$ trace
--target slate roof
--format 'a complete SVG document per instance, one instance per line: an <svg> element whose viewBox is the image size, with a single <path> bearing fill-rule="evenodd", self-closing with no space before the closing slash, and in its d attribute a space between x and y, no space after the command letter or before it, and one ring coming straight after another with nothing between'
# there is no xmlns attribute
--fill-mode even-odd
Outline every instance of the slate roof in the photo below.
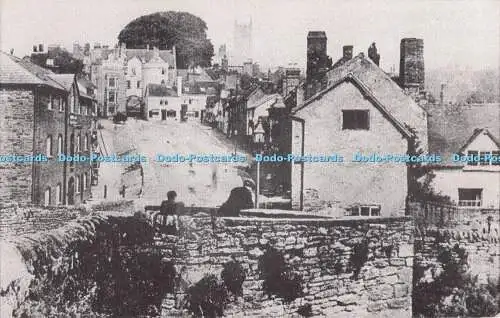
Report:
<svg viewBox="0 0 500 318"><path fill-rule="evenodd" d="M253 103L248 105L246 109L251 109L259 107L265 104L268 108L278 103L278 101L281 101L281 104L283 104L281 95L277 94L270 94L268 95L264 95L264 96Z"/></svg>
<svg viewBox="0 0 500 318"><path fill-rule="evenodd" d="M459 163L454 163L448 160L453 153L458 153L462 150L464 146L472 141L471 139L484 129L486 129L496 143L500 145L500 103L495 104L475 105L430 105L428 108L429 115L428 119L429 139L429 153L434 154L440 154L444 161L442 166L464 166Z"/></svg>
<svg viewBox="0 0 500 318"><path fill-rule="evenodd" d="M43 68L33 63L27 59L21 59L4 52L0 52L0 84L17 84L40 85L46 85L58 89L64 89L64 87L50 77L55 74L51 71Z"/></svg>
<svg viewBox="0 0 500 318"><path fill-rule="evenodd" d="M149 96L162 97L166 97L170 96L172 97L176 97L178 96L176 91L163 85L155 84L148 84L146 89L147 91L146 95Z"/></svg>
<svg viewBox="0 0 500 318"><path fill-rule="evenodd" d="M125 49L126 60L128 61L129 60L136 56L143 62L150 62L154 57L154 52L153 50L143 49ZM159 50L158 52L161 59L166 62L170 65L174 66L175 61L175 57L174 56L170 50Z"/></svg>
<svg viewBox="0 0 500 318"><path fill-rule="evenodd" d="M74 82L75 78L75 75L73 74L51 74L50 77L51 78L62 86L66 91L70 91Z"/></svg>
<svg viewBox="0 0 500 318"><path fill-rule="evenodd" d="M345 81L351 81L362 91L364 95L371 99L374 104L395 126L403 135L410 136L412 135L406 127L407 119L412 117L411 112L411 108L416 106L421 108L410 96L406 95L400 87L382 70L371 61L365 57L361 52L359 55L348 61L338 67L327 72L326 76L328 81L326 88L316 93L303 103L292 110L293 114L304 108L330 91Z"/></svg>

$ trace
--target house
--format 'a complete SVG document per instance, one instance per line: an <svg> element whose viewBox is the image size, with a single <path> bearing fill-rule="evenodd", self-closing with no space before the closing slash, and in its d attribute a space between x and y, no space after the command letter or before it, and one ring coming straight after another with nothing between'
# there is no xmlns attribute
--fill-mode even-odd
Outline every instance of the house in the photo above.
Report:
<svg viewBox="0 0 500 318"><path fill-rule="evenodd" d="M89 147L85 143L85 137L91 133L91 127L85 122L92 122L93 112L87 108L92 103L80 103L80 94L74 74L56 74L25 59L20 59L2 52L0 56L0 103L3 108L1 117L0 150L3 158L0 167L0 200L22 202L43 205L78 204L90 197L90 188L91 172L89 163L71 167L68 162L59 160L59 154L89 153Z"/></svg>
<svg viewBox="0 0 500 318"><path fill-rule="evenodd" d="M500 162L498 158L500 154L500 104L472 105L465 106L448 105L429 106L429 151L441 156L442 162L431 166L431 171L435 176L432 181L432 186L437 192L450 197L458 207L480 209L500 209Z"/></svg>
<svg viewBox="0 0 500 318"><path fill-rule="evenodd" d="M148 84L145 93L144 97L145 103L144 112L143 117L147 120L181 120L182 112L186 112L187 105L183 103L183 99L179 96L178 92L164 85L154 84Z"/></svg>
<svg viewBox="0 0 500 318"><path fill-rule="evenodd" d="M291 185L292 205L293 209L316 210L328 210L327 213L338 216L348 215L379 216L404 215L408 185L406 164L399 162L374 163L353 161L353 155L359 153L364 155L381 154L405 155L414 131L421 142L423 152L427 152L427 113L408 96L403 91L389 76L361 53L361 54L326 73L326 86L292 110L291 135L291 154L306 157L293 162L290 175ZM309 155L318 156L316 162L306 162Z"/></svg>

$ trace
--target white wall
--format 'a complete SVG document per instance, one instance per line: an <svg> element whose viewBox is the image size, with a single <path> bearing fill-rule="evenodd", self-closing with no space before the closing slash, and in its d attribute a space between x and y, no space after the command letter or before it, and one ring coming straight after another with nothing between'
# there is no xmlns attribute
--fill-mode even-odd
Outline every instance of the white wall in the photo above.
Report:
<svg viewBox="0 0 500 318"><path fill-rule="evenodd" d="M433 187L436 191L448 196L454 201L458 203L458 188L479 188L483 189L482 195L483 203L483 207L488 208L500 208L500 171L464 171L460 168L452 169L444 169L435 169L433 171L436 176L433 180Z"/></svg>

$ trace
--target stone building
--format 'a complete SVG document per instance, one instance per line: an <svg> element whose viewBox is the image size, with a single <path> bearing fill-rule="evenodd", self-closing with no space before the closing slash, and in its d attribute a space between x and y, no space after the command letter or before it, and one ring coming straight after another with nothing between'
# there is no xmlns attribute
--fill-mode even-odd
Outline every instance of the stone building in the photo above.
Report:
<svg viewBox="0 0 500 318"><path fill-rule="evenodd" d="M80 106L79 93L74 74L55 74L24 59L1 53L0 74L0 99L3 110L0 117L2 130L0 137L1 153L7 155L1 166L0 199L46 205L73 204L81 202L90 196L90 186L80 188L79 199L73 198L76 190L67 185L72 172L67 162L59 161L59 155L74 153L69 137L74 115L77 122L85 121L92 122L93 112L88 110L88 106L94 107L92 98L86 105ZM83 165L78 168L83 176L87 175L90 183L90 165ZM81 132L88 135L92 126L82 125Z"/></svg>
<svg viewBox="0 0 500 318"><path fill-rule="evenodd" d="M375 154L394 154L405 155L408 150L408 142L413 136L407 125L415 129L422 144L423 152L427 151L427 113L400 89L394 81L371 61L362 54L325 74L328 81L327 87L317 93L293 110L291 152L296 155L309 155L321 154L343 158L343 162L312 162L291 164L292 206L296 208L327 210L329 214L340 216L345 214L354 215L399 215L404 214L407 191L407 166L403 163L353 162L353 155L359 153L368 156Z"/></svg>

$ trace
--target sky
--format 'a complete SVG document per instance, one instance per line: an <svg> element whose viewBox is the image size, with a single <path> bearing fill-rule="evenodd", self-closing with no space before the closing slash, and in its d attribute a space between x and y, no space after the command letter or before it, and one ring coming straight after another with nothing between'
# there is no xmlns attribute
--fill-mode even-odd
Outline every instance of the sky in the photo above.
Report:
<svg viewBox="0 0 500 318"><path fill-rule="evenodd" d="M380 66L389 72L393 67L397 72L399 65L399 43L402 38L413 37L424 39L424 53L426 70L451 67L476 70L493 68L498 70L500 63L500 0L405 0L231 0L23 0L0 0L0 48L7 53L12 47L16 56L24 56L31 51L33 44L60 44L71 50L73 42L98 42L111 45L116 44L118 33L127 23L140 16L160 11L186 11L198 16L206 22L208 27L207 33L217 51L218 46L225 43L230 47L233 40L233 28L235 20L243 21L252 18L253 26L253 58L263 68L294 63L303 68L306 61L306 37L309 30L321 30L326 32L328 39L328 54L335 60L342 56L342 45L354 45L354 53L366 52L371 43L375 41L381 57Z"/></svg>

